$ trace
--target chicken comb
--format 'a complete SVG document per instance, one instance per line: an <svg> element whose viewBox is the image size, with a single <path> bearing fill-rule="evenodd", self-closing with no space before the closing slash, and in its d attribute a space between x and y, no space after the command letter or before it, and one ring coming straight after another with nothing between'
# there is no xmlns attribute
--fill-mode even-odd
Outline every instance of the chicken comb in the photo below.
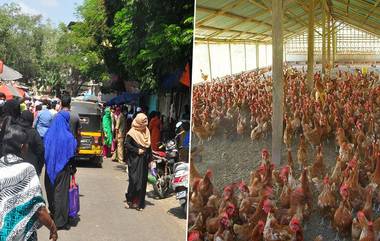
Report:
<svg viewBox="0 0 380 241"><path fill-rule="evenodd" d="M341 195L343 191L347 191L348 187L349 186L345 183L344 182L340 188L340 193Z"/></svg>
<svg viewBox="0 0 380 241"><path fill-rule="evenodd" d="M294 217L293 217L290 222L291 225L300 225L300 220L298 218Z"/></svg>
<svg viewBox="0 0 380 241"><path fill-rule="evenodd" d="M211 178L213 174L212 173L211 169L207 169L205 176L208 176L206 177Z"/></svg>
<svg viewBox="0 0 380 241"><path fill-rule="evenodd" d="M259 226L264 226L265 224L263 220L259 220L258 223Z"/></svg>
<svg viewBox="0 0 380 241"><path fill-rule="evenodd" d="M283 176L287 175L288 173L289 175L290 168L287 164L286 166L282 167L280 171L280 175Z"/></svg>
<svg viewBox="0 0 380 241"><path fill-rule="evenodd" d="M229 185L224 188L224 192L228 191L231 192L233 191L233 189L232 185Z"/></svg>
<svg viewBox="0 0 380 241"><path fill-rule="evenodd" d="M235 209L236 207L234 206L236 205L230 202L227 204L227 208L231 208Z"/></svg>
<svg viewBox="0 0 380 241"><path fill-rule="evenodd" d="M329 184L329 177L326 175L323 180L323 182L325 185Z"/></svg>
<svg viewBox="0 0 380 241"><path fill-rule="evenodd" d="M264 148L263 147L262 152L263 157L265 155L267 158L269 156L269 152L268 149Z"/></svg>
<svg viewBox="0 0 380 241"><path fill-rule="evenodd" d="M272 201L269 199L265 199L263 203L263 206L270 207L272 207Z"/></svg>
<svg viewBox="0 0 380 241"><path fill-rule="evenodd" d="M304 191L302 187L299 187L295 189L295 192L298 193L303 193Z"/></svg>
<svg viewBox="0 0 380 241"><path fill-rule="evenodd" d="M348 167L353 168L355 168L357 165L357 160L354 158L350 160L348 164Z"/></svg>
<svg viewBox="0 0 380 241"><path fill-rule="evenodd" d="M200 240L200 232L197 230L193 230L189 232L188 237L188 241L195 241Z"/></svg>
<svg viewBox="0 0 380 241"><path fill-rule="evenodd" d="M358 211L357 213L357 217L360 219L362 219L366 216L365 215L363 211Z"/></svg>

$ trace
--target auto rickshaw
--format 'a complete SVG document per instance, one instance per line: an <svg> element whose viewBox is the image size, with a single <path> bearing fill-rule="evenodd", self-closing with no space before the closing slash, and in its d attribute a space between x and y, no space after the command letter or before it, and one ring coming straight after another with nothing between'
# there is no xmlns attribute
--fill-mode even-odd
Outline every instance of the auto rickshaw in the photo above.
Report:
<svg viewBox="0 0 380 241"><path fill-rule="evenodd" d="M71 110L79 115L81 127L80 132L80 141L79 150L77 156L77 160L89 160L94 162L98 167L102 166L103 159L102 152L102 123L101 112L100 108L97 103L86 101L76 101L71 101Z"/></svg>

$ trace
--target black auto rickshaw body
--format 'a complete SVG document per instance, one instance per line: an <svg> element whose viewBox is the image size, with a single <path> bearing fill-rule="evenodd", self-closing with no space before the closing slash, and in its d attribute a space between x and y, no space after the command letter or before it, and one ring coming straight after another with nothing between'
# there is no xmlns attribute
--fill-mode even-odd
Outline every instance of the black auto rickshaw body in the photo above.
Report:
<svg viewBox="0 0 380 241"><path fill-rule="evenodd" d="M95 162L98 167L101 167L103 161L102 148L103 142L101 110L98 104L93 102L85 101L72 101L71 106L71 110L79 115L81 125L80 134L80 141L79 148L77 156L77 160L90 160Z"/></svg>

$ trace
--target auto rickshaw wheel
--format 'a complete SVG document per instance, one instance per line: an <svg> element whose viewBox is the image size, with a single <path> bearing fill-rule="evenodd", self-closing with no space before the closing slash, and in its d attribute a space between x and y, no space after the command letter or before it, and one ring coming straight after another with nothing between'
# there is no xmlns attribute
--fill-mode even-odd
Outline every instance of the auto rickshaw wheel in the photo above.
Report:
<svg viewBox="0 0 380 241"><path fill-rule="evenodd" d="M102 168L103 158L103 156L96 156L93 158L94 164L95 162L96 167L101 168Z"/></svg>

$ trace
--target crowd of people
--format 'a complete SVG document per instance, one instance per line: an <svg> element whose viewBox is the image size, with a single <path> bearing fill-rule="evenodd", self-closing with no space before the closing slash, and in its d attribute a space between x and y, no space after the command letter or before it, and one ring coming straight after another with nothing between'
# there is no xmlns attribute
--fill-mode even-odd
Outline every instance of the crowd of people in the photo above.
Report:
<svg viewBox="0 0 380 241"><path fill-rule="evenodd" d="M34 106L30 103L14 99L5 102L5 94L0 94L2 99L1 106L1 128L0 132L1 148L0 170L1 174L0 186L5 187L0 190L0 206L2 221L1 240L37 240L36 230L41 223L50 229L50 239L57 240L57 229L70 229L68 193L70 182L70 176L75 174L76 170L74 159L77 150L80 124L78 115L70 111L71 97L67 95L62 96L57 109L58 101L52 105L47 99ZM45 165L45 183L49 212L46 208L39 177Z"/></svg>
<svg viewBox="0 0 380 241"><path fill-rule="evenodd" d="M0 167L0 206L1 218L0 223L2 227L0 234L0 240L38 240L36 231L42 223L50 230L50 239L57 240L58 236L57 231L61 229L68 230L73 222L73 218L69 216L69 189L72 178L76 173L76 163L75 159L80 145L80 133L81 125L78 113L71 110L71 97L66 94L55 100L29 101L24 99L20 100L13 99L7 101L4 94L0 93L0 145L1 150ZM162 137L163 129L163 120L160 113L155 111L151 112L149 117L145 114L147 110L138 107L134 112L127 112L123 105L104 108L102 120L103 144L103 157L110 157L112 161L126 163L129 179L129 183L125 195L125 207L140 210L145 209L145 198L149 165L152 150L157 150ZM45 187L48 205L48 210L42 192L40 177L45 165Z"/></svg>

